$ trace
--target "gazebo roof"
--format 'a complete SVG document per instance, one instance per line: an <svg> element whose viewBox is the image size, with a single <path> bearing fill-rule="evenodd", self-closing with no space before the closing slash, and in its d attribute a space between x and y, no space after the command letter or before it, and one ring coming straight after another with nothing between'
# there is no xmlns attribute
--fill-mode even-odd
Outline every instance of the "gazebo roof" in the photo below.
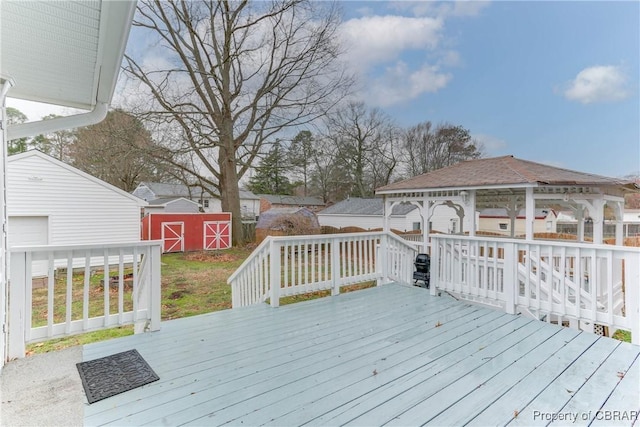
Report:
<svg viewBox="0 0 640 427"><path fill-rule="evenodd" d="M464 161L453 165L381 187L376 190L376 194L386 194L407 191L422 191L435 189L478 188L488 188L525 187L546 185L563 186L623 186L631 190L637 190L638 186L630 182L608 177L565 169L516 158L510 155L505 156Z"/></svg>

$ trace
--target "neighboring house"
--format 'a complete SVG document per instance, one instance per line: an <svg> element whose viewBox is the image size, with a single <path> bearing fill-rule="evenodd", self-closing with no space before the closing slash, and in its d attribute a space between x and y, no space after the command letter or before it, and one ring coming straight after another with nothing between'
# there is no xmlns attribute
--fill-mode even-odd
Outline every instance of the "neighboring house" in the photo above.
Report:
<svg viewBox="0 0 640 427"><path fill-rule="evenodd" d="M261 211L261 198L250 191L244 190L240 190L240 194L241 214L243 222L256 222Z"/></svg>
<svg viewBox="0 0 640 427"><path fill-rule="evenodd" d="M317 213L318 219L321 226L330 226L338 228L353 227L359 227L367 230L374 229L381 229L383 226L383 202L381 198L349 198L324 209ZM389 225L391 229L402 231L422 230L422 220L419 209L414 205L407 203L395 205L389 220Z"/></svg>
<svg viewBox="0 0 640 427"><path fill-rule="evenodd" d="M623 216L623 222L624 236L627 237L636 236L640 236L640 209L625 209Z"/></svg>
<svg viewBox="0 0 640 427"><path fill-rule="evenodd" d="M93 244L140 241L140 209L148 204L145 201L88 174L36 150L9 156L7 167L7 204L9 229L8 236L9 246Z"/></svg>
<svg viewBox="0 0 640 427"><path fill-rule="evenodd" d="M153 206L164 204L182 198L195 202L199 206L199 210L206 213L213 213L222 212L221 201L219 197L197 186L189 186L182 184L172 184L149 182L141 182L138 186L132 193L138 197L149 202ZM243 219L255 221L260 211L260 198L250 191L240 190L240 194L241 214ZM193 212L193 206L187 206L182 202L178 204L174 204L173 209L180 207L184 207L186 212ZM157 212L152 206L150 210L146 208L145 213ZM159 198L163 201L156 202ZM177 212L176 210L170 212Z"/></svg>
<svg viewBox="0 0 640 427"><path fill-rule="evenodd" d="M260 198L260 214L272 208L295 208L304 207L313 212L317 212L323 209L326 205L322 200L316 197L309 197L285 195L279 195L261 194L257 196Z"/></svg>
<svg viewBox="0 0 640 427"><path fill-rule="evenodd" d="M506 209L502 208L490 208L479 211L478 231L503 234L509 236L511 235L511 221ZM554 210L550 209L536 209L533 229L534 233L556 233L558 217ZM514 236L524 235L526 229L524 208L517 213L515 221Z"/></svg>
<svg viewBox="0 0 640 427"><path fill-rule="evenodd" d="M176 198L162 198L149 201L149 205L144 210L145 214L158 213L196 213L200 212L200 206L198 203L183 197Z"/></svg>

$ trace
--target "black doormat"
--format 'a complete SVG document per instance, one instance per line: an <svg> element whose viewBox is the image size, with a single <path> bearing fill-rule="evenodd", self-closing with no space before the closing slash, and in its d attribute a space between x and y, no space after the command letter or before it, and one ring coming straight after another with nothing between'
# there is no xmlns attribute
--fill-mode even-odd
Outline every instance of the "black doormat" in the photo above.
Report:
<svg viewBox="0 0 640 427"><path fill-rule="evenodd" d="M81 378L89 404L127 391L158 380L160 379L138 352L134 349L101 358L76 364Z"/></svg>

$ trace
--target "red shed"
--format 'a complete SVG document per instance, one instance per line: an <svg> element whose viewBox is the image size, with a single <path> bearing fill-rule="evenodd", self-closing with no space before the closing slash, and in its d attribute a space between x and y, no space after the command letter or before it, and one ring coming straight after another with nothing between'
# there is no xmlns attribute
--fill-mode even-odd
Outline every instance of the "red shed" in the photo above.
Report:
<svg viewBox="0 0 640 427"><path fill-rule="evenodd" d="M142 240L163 240L163 252L177 252L203 250L225 249L231 247L231 213L154 213L143 216L141 229Z"/></svg>

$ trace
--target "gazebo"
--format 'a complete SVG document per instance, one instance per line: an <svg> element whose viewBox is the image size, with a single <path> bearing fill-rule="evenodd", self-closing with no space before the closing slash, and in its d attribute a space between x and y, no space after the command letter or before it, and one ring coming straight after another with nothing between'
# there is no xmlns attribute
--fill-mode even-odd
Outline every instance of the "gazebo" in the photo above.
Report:
<svg viewBox="0 0 640 427"><path fill-rule="evenodd" d="M379 188L376 193L383 197L385 209L385 231L389 231L388 222L389 214L397 203L409 202L420 208L424 225L423 251L431 255L431 294L446 292L457 298L488 305L512 313L521 313L535 318L584 330L611 335L618 329L631 330L633 343L640 343L640 248L623 247L624 194L640 190L636 184L612 178L549 166L508 156L467 161ZM546 206L559 206L572 209L578 221L576 241L557 241L537 238L534 234L535 210ZM477 233L476 212L488 208L505 209L511 222L511 236L482 236ZM454 209L459 219L460 227L457 234L433 234L428 226L436 208L442 204ZM604 245L605 206L615 219L615 245ZM525 214L524 237L514 234L516 217L522 210ZM590 243L585 235L586 221L594 224Z"/></svg>
<svg viewBox="0 0 640 427"><path fill-rule="evenodd" d="M424 227L424 244L426 250L430 238L429 220L437 206L445 205L455 210L460 220L459 232L474 237L477 230L476 211L488 208L505 208L511 220L511 238L520 237L514 235L516 216L522 209L525 213L525 240L534 240L534 221L536 208L551 206L561 206L572 210L578 221L577 242L585 242L585 222L593 222L592 243L603 244L604 214L605 206L609 206L614 216L616 245L622 245L623 233L624 195L628 192L638 192L640 188L634 183L612 178L555 167L507 156L466 161L376 189L376 195L383 195L386 220L396 204L408 201L421 209Z"/></svg>

